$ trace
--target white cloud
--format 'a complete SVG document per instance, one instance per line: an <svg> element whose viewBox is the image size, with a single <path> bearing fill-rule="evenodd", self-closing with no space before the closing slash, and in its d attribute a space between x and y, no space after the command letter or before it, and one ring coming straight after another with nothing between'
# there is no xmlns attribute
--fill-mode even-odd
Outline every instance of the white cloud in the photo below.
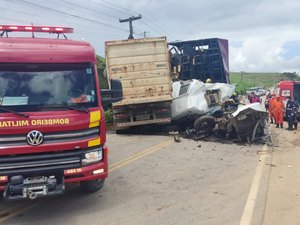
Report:
<svg viewBox="0 0 300 225"><path fill-rule="evenodd" d="M71 2L73 6L62 1L56 0L41 1L25 0L28 2L59 10L99 22L97 23L70 16L25 4L15 0L0 0L2 13L0 17L3 23L10 23L37 24L62 25L75 27L75 34L69 37L79 40L83 38L95 47L97 54L104 56L104 42L108 40L124 39L128 38L128 24L120 24L117 19L135 16L139 13L143 15L143 19L134 22L135 36L146 31L152 36L167 36L169 41L180 40L188 40L210 38L223 38L229 40L230 50L230 70L234 71L271 72L295 71L300 72L300 53L291 55L287 43L300 43L300 1L294 0L281 1L277 0L254 0L250 1L230 0L213 0L209 1L199 0L187 0L183 1L171 0L141 0L137 1L129 0L85 0L84 5L78 0L64 0ZM101 23L110 24L109 26L101 25ZM92 9L87 11L84 7ZM79 9L77 5L82 5Z"/></svg>

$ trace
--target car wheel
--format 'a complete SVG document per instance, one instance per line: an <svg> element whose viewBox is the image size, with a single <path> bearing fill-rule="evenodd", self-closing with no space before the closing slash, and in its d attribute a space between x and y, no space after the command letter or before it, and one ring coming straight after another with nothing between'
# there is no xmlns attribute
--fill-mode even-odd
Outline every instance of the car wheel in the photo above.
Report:
<svg viewBox="0 0 300 225"><path fill-rule="evenodd" d="M216 117L210 116L201 116L201 117L197 119L194 123L194 128L197 132L202 131L209 132L213 130L215 126L216 123L215 118Z"/></svg>

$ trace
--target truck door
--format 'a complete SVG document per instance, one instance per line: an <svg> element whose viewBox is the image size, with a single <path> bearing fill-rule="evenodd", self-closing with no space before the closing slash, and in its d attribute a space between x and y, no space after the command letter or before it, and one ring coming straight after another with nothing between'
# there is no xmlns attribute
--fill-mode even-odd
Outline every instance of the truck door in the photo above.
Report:
<svg viewBox="0 0 300 225"><path fill-rule="evenodd" d="M294 86L294 97L299 103L300 99L300 84L295 83Z"/></svg>

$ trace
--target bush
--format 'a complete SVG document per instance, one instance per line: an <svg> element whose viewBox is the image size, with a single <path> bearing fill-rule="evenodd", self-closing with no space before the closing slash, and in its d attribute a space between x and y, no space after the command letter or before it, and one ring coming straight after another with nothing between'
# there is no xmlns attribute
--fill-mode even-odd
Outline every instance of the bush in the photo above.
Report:
<svg viewBox="0 0 300 225"><path fill-rule="evenodd" d="M105 114L105 119L106 125L110 125L113 124L113 120L112 113L111 109L109 109L105 111L104 116Z"/></svg>

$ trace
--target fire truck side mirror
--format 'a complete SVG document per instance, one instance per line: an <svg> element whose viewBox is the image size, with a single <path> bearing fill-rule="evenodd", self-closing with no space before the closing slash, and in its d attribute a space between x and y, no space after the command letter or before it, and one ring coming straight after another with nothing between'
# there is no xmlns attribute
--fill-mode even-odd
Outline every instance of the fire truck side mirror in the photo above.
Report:
<svg viewBox="0 0 300 225"><path fill-rule="evenodd" d="M107 102L112 103L120 101L123 99L123 93L122 84L120 80L116 79L111 79L111 86L110 84L111 89L103 89L101 90L102 102Z"/></svg>

